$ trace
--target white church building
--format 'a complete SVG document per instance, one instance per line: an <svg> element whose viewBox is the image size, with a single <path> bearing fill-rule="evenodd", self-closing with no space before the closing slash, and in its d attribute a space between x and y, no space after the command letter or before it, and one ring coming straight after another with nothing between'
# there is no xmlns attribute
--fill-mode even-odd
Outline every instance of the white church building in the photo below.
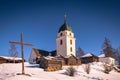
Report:
<svg viewBox="0 0 120 80"><path fill-rule="evenodd" d="M76 56L75 52L76 53L75 47L75 43L76 37L75 39L74 34L71 28L66 21L66 17L65 16L64 23L60 28L58 32L58 35L56 41L56 46L57 50L56 48L57 54L57 55L61 55L64 56L64 57L72 54L72 55Z"/></svg>
<svg viewBox="0 0 120 80"><path fill-rule="evenodd" d="M49 56L51 54L55 56L59 56L60 55L64 57L70 56L71 55L76 56L75 42L76 38L75 39L74 34L71 28L68 24L66 20L66 16L64 16L64 21L63 25L59 28L56 40L56 50L55 51L51 51L51 52L38 49L32 49L31 54L29 60L30 63L35 63L33 62L37 60L36 59L41 57L42 56ZM41 55L38 55L39 54Z"/></svg>

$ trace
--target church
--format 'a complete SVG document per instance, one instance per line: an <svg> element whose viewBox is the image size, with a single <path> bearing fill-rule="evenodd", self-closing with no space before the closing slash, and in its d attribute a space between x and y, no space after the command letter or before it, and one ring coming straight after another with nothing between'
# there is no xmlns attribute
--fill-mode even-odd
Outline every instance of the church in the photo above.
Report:
<svg viewBox="0 0 120 80"><path fill-rule="evenodd" d="M76 58L76 52L75 45L76 37L75 39L74 34L71 28L67 22L66 20L66 16L64 16L64 22L60 27L58 31L57 37L56 40L56 50L54 51L49 51L37 49L33 48L31 52L31 54L29 60L30 63L35 63L40 64L40 67L45 69L46 70L51 70L55 69L53 70L61 69L61 66L66 65L80 65L80 60Z"/></svg>
<svg viewBox="0 0 120 80"><path fill-rule="evenodd" d="M32 48L34 49L32 49L31 54L29 60L29 62L33 62L33 64L36 60L36 59L41 57L42 56L57 56L62 55L60 56L66 57L71 55L76 56L75 42L76 38L75 39L74 34L71 28L67 22L66 19L66 14L64 17L64 21L63 25L59 28L56 40L56 50L54 51L48 51L37 49Z"/></svg>
<svg viewBox="0 0 120 80"><path fill-rule="evenodd" d="M67 56L72 54L72 55L76 56L75 43L76 37L75 39L74 34L71 28L68 24L66 20L66 16L65 15L64 23L60 28L58 32L57 38L56 41L56 46L57 50L56 48L57 54L58 55Z"/></svg>

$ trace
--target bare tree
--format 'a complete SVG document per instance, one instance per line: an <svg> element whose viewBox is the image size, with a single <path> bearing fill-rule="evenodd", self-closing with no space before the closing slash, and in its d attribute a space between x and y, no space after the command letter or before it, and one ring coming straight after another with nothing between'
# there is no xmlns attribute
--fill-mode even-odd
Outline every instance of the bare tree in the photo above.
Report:
<svg viewBox="0 0 120 80"><path fill-rule="evenodd" d="M109 74L110 70L111 72L113 68L113 66L105 64L103 64L104 72L103 70L104 73Z"/></svg>
<svg viewBox="0 0 120 80"><path fill-rule="evenodd" d="M108 38L105 38L104 40L103 49L103 53L104 53L106 57L113 57L114 51L112 47Z"/></svg>
<svg viewBox="0 0 120 80"><path fill-rule="evenodd" d="M71 66L72 67L68 67L66 70L65 74L70 76L74 76L76 72L77 72L75 68Z"/></svg>
<svg viewBox="0 0 120 80"><path fill-rule="evenodd" d="M13 57L14 61L15 64L15 58L18 57L18 52L17 52L15 44L10 44L10 48L9 53L10 57Z"/></svg>
<svg viewBox="0 0 120 80"><path fill-rule="evenodd" d="M88 64L84 64L83 69L84 67L84 71L88 74L90 73L91 68L89 62Z"/></svg>
<svg viewBox="0 0 120 80"><path fill-rule="evenodd" d="M80 57L84 55L85 54L83 50L81 50L83 49L79 47L77 53L77 57Z"/></svg>

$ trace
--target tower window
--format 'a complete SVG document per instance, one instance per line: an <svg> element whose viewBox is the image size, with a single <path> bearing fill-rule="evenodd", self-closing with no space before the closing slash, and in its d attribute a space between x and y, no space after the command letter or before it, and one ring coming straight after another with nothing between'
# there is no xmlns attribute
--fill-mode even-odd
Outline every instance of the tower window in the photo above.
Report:
<svg viewBox="0 0 120 80"><path fill-rule="evenodd" d="M70 44L72 45L72 40L70 40Z"/></svg>
<svg viewBox="0 0 120 80"><path fill-rule="evenodd" d="M60 41L60 45L64 44L63 43L61 39Z"/></svg>
<svg viewBox="0 0 120 80"><path fill-rule="evenodd" d="M72 52L72 47L70 47L70 51Z"/></svg>
<svg viewBox="0 0 120 80"><path fill-rule="evenodd" d="M62 34L61 32L60 36L64 35Z"/></svg>
<svg viewBox="0 0 120 80"><path fill-rule="evenodd" d="M71 32L69 35L71 36Z"/></svg>

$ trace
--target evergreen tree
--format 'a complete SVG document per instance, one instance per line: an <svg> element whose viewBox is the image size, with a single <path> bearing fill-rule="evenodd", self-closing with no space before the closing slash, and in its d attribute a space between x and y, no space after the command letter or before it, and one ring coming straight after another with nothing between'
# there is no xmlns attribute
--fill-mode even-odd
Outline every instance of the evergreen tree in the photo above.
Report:
<svg viewBox="0 0 120 80"><path fill-rule="evenodd" d="M112 47L108 38L105 38L104 40L103 49L103 53L104 53L106 57L113 57L114 52Z"/></svg>
<svg viewBox="0 0 120 80"><path fill-rule="evenodd" d="M84 55L85 54L83 50L81 50L83 49L79 47L77 53L77 57L80 57Z"/></svg>

